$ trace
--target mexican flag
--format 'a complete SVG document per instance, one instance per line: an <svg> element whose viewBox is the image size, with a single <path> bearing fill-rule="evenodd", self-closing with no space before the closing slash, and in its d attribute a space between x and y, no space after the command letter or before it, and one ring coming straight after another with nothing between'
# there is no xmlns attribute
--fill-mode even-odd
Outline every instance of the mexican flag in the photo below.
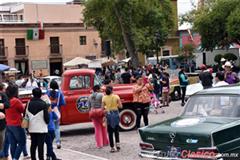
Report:
<svg viewBox="0 0 240 160"><path fill-rule="evenodd" d="M32 28L34 29L28 29L27 32L27 40L37 40L44 39L44 30L42 29L36 28Z"/></svg>

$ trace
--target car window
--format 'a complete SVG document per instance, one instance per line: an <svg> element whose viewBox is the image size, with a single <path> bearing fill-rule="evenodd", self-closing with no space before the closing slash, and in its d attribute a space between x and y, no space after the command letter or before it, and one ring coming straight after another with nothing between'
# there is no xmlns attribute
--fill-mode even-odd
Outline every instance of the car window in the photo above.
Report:
<svg viewBox="0 0 240 160"><path fill-rule="evenodd" d="M194 96L190 98L188 103L184 112L184 115L189 116L205 116L224 117L240 117L240 97L231 95L211 95L207 96Z"/></svg>
<svg viewBox="0 0 240 160"><path fill-rule="evenodd" d="M101 86L102 84L100 79L96 74L94 77L94 86L97 85Z"/></svg>
<svg viewBox="0 0 240 160"><path fill-rule="evenodd" d="M70 81L70 85L69 88L72 89L85 89L90 88L90 76L75 76L73 77L72 77Z"/></svg>

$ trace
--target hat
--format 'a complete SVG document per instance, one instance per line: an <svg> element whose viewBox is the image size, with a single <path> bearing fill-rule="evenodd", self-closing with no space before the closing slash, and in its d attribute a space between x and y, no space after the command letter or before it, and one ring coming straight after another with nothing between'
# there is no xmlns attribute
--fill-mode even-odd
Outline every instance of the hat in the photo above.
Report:
<svg viewBox="0 0 240 160"><path fill-rule="evenodd" d="M231 67L232 68L233 67L231 63L228 61L224 63L226 64L223 65L223 68L227 67Z"/></svg>
<svg viewBox="0 0 240 160"><path fill-rule="evenodd" d="M202 64L200 67L201 70L206 70L207 68L205 64Z"/></svg>
<svg viewBox="0 0 240 160"><path fill-rule="evenodd" d="M220 58L222 59L219 61L224 62L227 60L225 58Z"/></svg>

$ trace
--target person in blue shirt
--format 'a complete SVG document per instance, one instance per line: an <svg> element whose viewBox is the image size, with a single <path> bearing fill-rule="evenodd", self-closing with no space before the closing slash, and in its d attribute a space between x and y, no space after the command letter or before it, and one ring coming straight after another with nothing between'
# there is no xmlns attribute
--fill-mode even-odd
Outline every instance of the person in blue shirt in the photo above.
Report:
<svg viewBox="0 0 240 160"><path fill-rule="evenodd" d="M47 93L48 96L51 102L51 108L57 107L59 111L60 112L62 105L63 107L66 103L65 102L64 96L60 90L59 89L58 83L56 81L52 80L50 83L50 88ZM61 148L60 131L60 120L56 120L58 121L55 121L55 132L57 148L59 149Z"/></svg>
<svg viewBox="0 0 240 160"><path fill-rule="evenodd" d="M47 145L47 160L61 160L57 158L56 155L53 150L53 143L55 136L55 124L54 122L59 120L60 118L60 113L57 108L56 105L54 109L51 109L53 110L49 112L49 120L48 129L48 133L46 137L45 142Z"/></svg>
<svg viewBox="0 0 240 160"><path fill-rule="evenodd" d="M185 100L186 90L188 83L189 83L188 78L185 73L185 69L183 65L182 67L181 65L178 77L179 79L181 89L182 93L181 101L182 100L181 106L184 106L185 104Z"/></svg>

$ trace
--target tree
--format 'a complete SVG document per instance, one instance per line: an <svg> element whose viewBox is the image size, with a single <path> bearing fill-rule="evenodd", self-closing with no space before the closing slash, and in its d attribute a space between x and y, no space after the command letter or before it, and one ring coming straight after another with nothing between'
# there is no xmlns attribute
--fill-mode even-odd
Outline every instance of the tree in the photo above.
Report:
<svg viewBox="0 0 240 160"><path fill-rule="evenodd" d="M102 39L110 39L112 42L113 50L117 52L125 48L126 48L129 54L132 58L133 66L137 67L139 63L138 58L137 52L141 52L146 53L150 50L155 49L160 45L163 45L167 38L168 34L174 26L172 10L171 5L169 0L106 0L89 0L85 2L84 19L85 23L89 26L94 26L99 32ZM157 47L155 44L155 34L158 33L160 37L159 45Z"/></svg>
<svg viewBox="0 0 240 160"><path fill-rule="evenodd" d="M221 63L221 60L224 56L222 54L218 54L214 57L214 61L219 64Z"/></svg>
<svg viewBox="0 0 240 160"><path fill-rule="evenodd" d="M234 61L238 59L238 58L235 54L231 53L226 53L224 56L225 59L229 61Z"/></svg>
<svg viewBox="0 0 240 160"><path fill-rule="evenodd" d="M188 22L192 24L195 31L201 34L202 48L204 50L211 51L217 47L220 48L229 48L231 44L235 43L240 44L240 30L239 26L240 18L240 5L239 0L206 0L203 6L197 9L191 11L186 14L181 16L180 20L181 24L185 22Z"/></svg>
<svg viewBox="0 0 240 160"><path fill-rule="evenodd" d="M239 17L235 17L239 15L238 11L240 7L239 2L239 0L217 0L213 3L211 7L207 7L202 10L202 11L197 13L195 17L194 24L194 28L200 33L201 37L202 44L202 48L207 50L211 50L211 51L217 47L222 48L229 48L230 44L236 43L240 44L240 37L237 35L240 35L240 29L233 31L233 29L238 28L237 25L238 25L236 20L240 18Z"/></svg>

